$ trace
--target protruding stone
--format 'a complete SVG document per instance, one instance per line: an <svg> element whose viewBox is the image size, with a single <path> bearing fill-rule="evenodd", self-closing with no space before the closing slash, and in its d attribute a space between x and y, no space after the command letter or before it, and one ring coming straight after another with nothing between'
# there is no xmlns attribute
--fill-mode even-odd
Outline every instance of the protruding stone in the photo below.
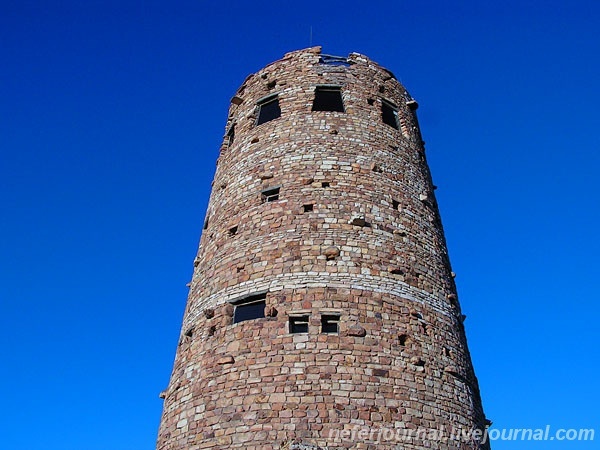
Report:
<svg viewBox="0 0 600 450"><path fill-rule="evenodd" d="M406 102L406 104L409 108L409 109L413 111L417 110L418 106L418 102L413 99Z"/></svg>
<svg viewBox="0 0 600 450"><path fill-rule="evenodd" d="M426 194L419 194L419 200L423 202L427 201L428 199L428 195Z"/></svg>
<svg viewBox="0 0 600 450"><path fill-rule="evenodd" d="M357 324L348 327L347 331L347 335L349 336L362 337L366 336L366 330L361 326Z"/></svg>
<svg viewBox="0 0 600 450"><path fill-rule="evenodd" d="M373 172L377 172L380 173L384 171L382 169L377 163L373 162L372 164L371 162L370 168Z"/></svg>
<svg viewBox="0 0 600 450"><path fill-rule="evenodd" d="M228 355L222 357L217 360L217 364L222 365L229 364L233 364L235 361L233 357L234 356Z"/></svg>
<svg viewBox="0 0 600 450"><path fill-rule="evenodd" d="M367 223L364 216L356 216L352 218L349 223L356 226L364 227L368 224Z"/></svg>
<svg viewBox="0 0 600 450"><path fill-rule="evenodd" d="M423 318L421 314L417 311L415 309L411 308L409 311L409 314L413 317L418 318L416 319L421 319Z"/></svg>
<svg viewBox="0 0 600 450"><path fill-rule="evenodd" d="M338 247L332 246L327 248L326 248L323 253L326 257L327 260L333 260L336 258L340 255L340 251Z"/></svg>
<svg viewBox="0 0 600 450"><path fill-rule="evenodd" d="M208 308L204 310L204 314L207 319L209 319L213 317L214 315L214 310L212 308Z"/></svg>
<svg viewBox="0 0 600 450"><path fill-rule="evenodd" d="M231 102L231 103L235 105L239 105L243 103L243 98L240 98L242 97L235 95L237 96L232 97Z"/></svg>
<svg viewBox="0 0 600 450"><path fill-rule="evenodd" d="M425 365L425 361L420 357L416 356L414 356L410 358L410 363L416 366L423 366Z"/></svg>
<svg viewBox="0 0 600 450"><path fill-rule="evenodd" d="M264 171L260 173L259 174L259 178L262 180L270 179L274 177L273 173L269 171Z"/></svg>
<svg viewBox="0 0 600 450"><path fill-rule="evenodd" d="M168 391L164 390L159 393L159 398L164 399L166 398L167 392Z"/></svg>

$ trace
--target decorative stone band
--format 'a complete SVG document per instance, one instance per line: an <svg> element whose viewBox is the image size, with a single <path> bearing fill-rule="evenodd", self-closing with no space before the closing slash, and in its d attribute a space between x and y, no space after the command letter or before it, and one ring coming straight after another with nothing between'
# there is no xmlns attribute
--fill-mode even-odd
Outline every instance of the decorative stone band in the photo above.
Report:
<svg viewBox="0 0 600 450"><path fill-rule="evenodd" d="M225 303L234 301L245 296L261 291L273 292L287 290L305 288L320 288L355 289L370 292L384 293L392 297L398 297L398 305L404 305L407 300L422 305L425 309L429 309L450 318L457 314L449 303L445 294L436 296L397 280L365 274L334 273L326 272L297 272L276 275L243 282L195 302L192 310L188 312L183 328L185 329L197 322L198 318L206 308L214 308Z"/></svg>

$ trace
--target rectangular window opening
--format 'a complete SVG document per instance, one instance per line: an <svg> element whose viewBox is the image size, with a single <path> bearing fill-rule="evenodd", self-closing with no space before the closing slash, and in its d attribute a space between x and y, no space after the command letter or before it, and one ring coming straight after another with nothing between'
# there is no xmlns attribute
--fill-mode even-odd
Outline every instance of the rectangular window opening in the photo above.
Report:
<svg viewBox="0 0 600 450"><path fill-rule="evenodd" d="M312 212L314 208L314 205L312 204L306 204L304 205L303 206L303 212Z"/></svg>
<svg viewBox="0 0 600 450"><path fill-rule="evenodd" d="M301 316L289 316L289 333L308 333L308 327L309 315L303 315Z"/></svg>
<svg viewBox="0 0 600 450"><path fill-rule="evenodd" d="M280 190L281 189L278 187L263 190L261 193L262 203L268 202L273 202L279 200L279 194Z"/></svg>
<svg viewBox="0 0 600 450"><path fill-rule="evenodd" d="M340 316L337 314L322 314L321 317L321 333L328 333L335 334L339 333L339 326Z"/></svg>
<svg viewBox="0 0 600 450"><path fill-rule="evenodd" d="M384 123L398 130L399 129L398 118L398 111L396 107L390 103L382 99L382 119Z"/></svg>
<svg viewBox="0 0 600 450"><path fill-rule="evenodd" d="M398 210L398 209L400 205L399 201L395 200L392 200L392 205L393 209Z"/></svg>
<svg viewBox="0 0 600 450"><path fill-rule="evenodd" d="M233 319L233 323L237 323L249 320L252 320L265 317L266 293L257 294L246 297L238 301L233 303L235 307Z"/></svg>
<svg viewBox="0 0 600 450"><path fill-rule="evenodd" d="M258 116L256 124L260 125L280 117L281 115L281 110L279 105L278 96L274 95L266 98L258 103Z"/></svg>
<svg viewBox="0 0 600 450"><path fill-rule="evenodd" d="M330 182L322 182L321 184L322 188L326 188L330 187Z"/></svg>
<svg viewBox="0 0 600 450"><path fill-rule="evenodd" d="M228 234L229 236L233 236L237 234L238 228L238 226L233 226L235 227L231 227L228 231Z"/></svg>
<svg viewBox="0 0 600 450"><path fill-rule="evenodd" d="M341 93L341 87L331 86L317 86L315 90L315 94L312 111L330 111L345 112L344 106Z"/></svg>

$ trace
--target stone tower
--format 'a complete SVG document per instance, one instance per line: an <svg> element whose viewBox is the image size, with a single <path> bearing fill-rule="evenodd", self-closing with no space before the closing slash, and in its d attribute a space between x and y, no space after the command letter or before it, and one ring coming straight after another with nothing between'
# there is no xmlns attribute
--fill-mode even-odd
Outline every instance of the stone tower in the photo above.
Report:
<svg viewBox="0 0 600 450"><path fill-rule="evenodd" d="M232 100L197 257L171 379L163 394L164 404L157 450L187 449L422 449L470 449L489 448L475 439L452 440L451 433L485 428L486 421L467 346L461 313L416 114L417 104L390 71L355 52L345 58L321 54L320 46L293 52L246 78Z"/></svg>

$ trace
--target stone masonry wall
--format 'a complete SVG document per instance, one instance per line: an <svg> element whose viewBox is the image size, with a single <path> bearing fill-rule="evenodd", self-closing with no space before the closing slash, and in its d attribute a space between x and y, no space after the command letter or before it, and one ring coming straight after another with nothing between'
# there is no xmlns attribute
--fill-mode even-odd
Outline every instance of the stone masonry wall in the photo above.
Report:
<svg viewBox="0 0 600 450"><path fill-rule="evenodd" d="M443 442L414 440L398 443L343 439L339 431L360 428L483 428L485 420L464 334L460 309L432 184L415 112L416 103L390 72L360 54L350 54L346 61L327 59L317 47L290 53L249 77L233 97L190 289L179 345L170 384L164 394L165 402L157 449L182 449L397 448L480 449L478 442ZM266 293L265 317L233 324L234 302L258 293ZM311 111L316 86L340 85L345 111ZM257 126L257 101L277 93L281 110L280 117ZM382 100L397 106L399 130L382 122ZM339 314L339 333L321 333L321 315ZM289 319L295 315L309 315L308 333L290 333ZM279 186L279 199L265 202L262 191Z"/></svg>

